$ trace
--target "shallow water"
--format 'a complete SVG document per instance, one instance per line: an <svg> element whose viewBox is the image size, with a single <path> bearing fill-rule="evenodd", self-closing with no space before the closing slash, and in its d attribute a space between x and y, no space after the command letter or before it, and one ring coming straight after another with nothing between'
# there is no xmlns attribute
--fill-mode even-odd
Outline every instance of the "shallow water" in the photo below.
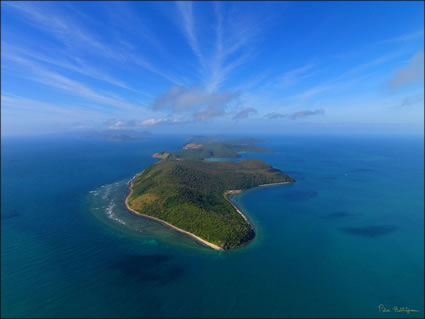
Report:
<svg viewBox="0 0 425 319"><path fill-rule="evenodd" d="M140 141L122 143L64 138L6 139L2 141L2 203L1 248L2 282L1 309L3 317L220 317L342 317L400 317L423 317L424 179L423 138L405 137L268 137L265 146L277 152L260 154L244 153L242 158L260 158L297 179L295 184L257 188L231 197L255 225L257 236L247 247L224 252L217 252L155 222L129 213L123 204L130 178L156 160L151 158L152 153L165 150L175 150L185 143L183 138L148 138ZM378 304L384 304L387 308L407 306L421 311L417 313L379 313Z"/></svg>

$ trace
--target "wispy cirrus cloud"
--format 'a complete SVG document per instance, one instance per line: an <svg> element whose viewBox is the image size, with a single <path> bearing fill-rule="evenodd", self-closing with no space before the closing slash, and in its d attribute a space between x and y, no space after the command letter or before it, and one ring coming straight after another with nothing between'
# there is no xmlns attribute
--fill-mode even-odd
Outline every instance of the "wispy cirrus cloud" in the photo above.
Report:
<svg viewBox="0 0 425 319"><path fill-rule="evenodd" d="M303 102L326 92L328 93L336 90L340 91L353 86L370 77L371 71L376 67L389 62L400 56L403 52L399 50L397 51L377 57L367 62L359 64L349 68L338 75L334 76L334 77L313 86L291 97L294 101Z"/></svg>
<svg viewBox="0 0 425 319"><path fill-rule="evenodd" d="M15 10L20 13L25 17L24 21L30 24L35 28L39 29L60 41L62 43L66 45L69 50L75 51L77 48L82 49L92 49L97 55L101 54L108 57L120 59L120 55L115 51L101 41L93 34L86 29L81 23L78 23L58 10L53 8L51 4L47 3L15 2L8 2L3 4Z"/></svg>
<svg viewBox="0 0 425 319"><path fill-rule="evenodd" d="M300 101L304 101L315 96L319 94L330 90L336 87L336 84L332 83L323 83L312 87L292 97L292 98L297 100Z"/></svg>
<svg viewBox="0 0 425 319"><path fill-rule="evenodd" d="M5 59L12 57L16 62L16 57L23 57L27 61L33 60L76 72L97 80L102 81L115 86L147 95L147 94L134 89L130 87L124 82L111 76L104 71L91 65L78 57L59 58L53 55L47 55L39 51L14 45L12 45L4 41L2 44ZM63 56L67 56L64 53Z"/></svg>
<svg viewBox="0 0 425 319"><path fill-rule="evenodd" d="M148 61L143 57L141 55L129 54L128 56L129 60L133 62L134 64L139 66L147 70L168 80L172 83L176 85L183 85L183 81L175 76L170 74L167 72L161 70Z"/></svg>
<svg viewBox="0 0 425 319"><path fill-rule="evenodd" d="M214 10L217 22L215 30L216 34L216 39L215 54L213 55L209 64L210 72L206 85L207 90L212 91L219 87L225 81L229 74L239 66L244 64L253 54L252 49L249 45L261 31L259 27L252 21L248 21L244 18L236 24L234 19L228 19L223 13L220 2L214 2ZM235 54L239 55L235 59Z"/></svg>
<svg viewBox="0 0 425 319"><path fill-rule="evenodd" d="M402 50L396 50L396 51L383 55L364 63L355 66L342 73L341 75L336 78L337 81L345 79L357 73L359 73L363 71L366 71L374 67L379 66L388 62L392 61L396 58L401 56L406 51Z"/></svg>
<svg viewBox="0 0 425 319"><path fill-rule="evenodd" d="M64 116L80 116L82 111L87 117L87 114L98 116L100 113L93 111L89 110L85 105L77 106L79 105L64 105L48 103L41 101L25 97L14 95L5 94L1 96L2 108L3 111L12 112L31 112L44 114L47 113L53 113L58 114Z"/></svg>
<svg viewBox="0 0 425 319"><path fill-rule="evenodd" d="M84 19L75 20L68 15L56 5L49 3L13 2L9 2L5 5L21 14L25 18L25 22L49 35L54 38L67 48L63 50L58 46L54 48L60 52L56 56L67 56L75 61L79 55L80 65L86 56L96 57L109 60L123 64L128 63L138 66L177 85L184 84L179 78L156 66L143 55L130 45L124 49L122 45L115 45L113 46L100 35L90 31L89 28L84 25L83 21L88 19L91 23L94 20L77 9L72 10L79 14ZM112 80L110 76L102 76L103 79L111 83L117 84L121 81ZM151 34L145 38L150 39L150 43L155 42L155 36ZM139 30L138 34L150 32L146 27L141 33ZM92 68L93 74L100 73ZM124 37L126 33L123 32L120 37ZM81 71L83 68L73 66ZM132 18L133 22L136 18L133 14ZM129 88L121 83L121 87ZM103 22L95 21L98 25ZM86 74L91 73L87 68ZM90 65L85 63L84 68ZM161 45L156 40L157 46ZM70 6L68 10L72 9ZM124 23L121 25L128 25Z"/></svg>
<svg viewBox="0 0 425 319"><path fill-rule="evenodd" d="M107 23L113 27L111 29L120 42L125 45L128 49L133 50L137 48L137 46L141 45L154 47L156 52L163 56L167 54L167 49L153 29L145 20L147 20L136 13L137 3L136 4L129 2L110 2L108 3L103 3L102 7L106 12L108 19ZM128 39L127 35L131 35L137 36L137 43ZM137 26L137 32L134 32L134 26ZM94 23L99 23L99 20L95 20ZM82 14L79 10L78 14Z"/></svg>
<svg viewBox="0 0 425 319"><path fill-rule="evenodd" d="M196 35L195 18L193 4L193 2L189 1L175 1L181 21L181 25L183 33L186 38L189 45L193 52L197 57L203 71L207 68L207 64L204 56L201 50L200 45L198 39Z"/></svg>
<svg viewBox="0 0 425 319"><path fill-rule="evenodd" d="M376 68L391 62L406 52L402 50L397 50L393 52L376 57L367 62L357 64L346 69L337 74L332 77L327 77L325 81L322 77L318 77L320 82L314 84L315 76L321 72L316 71L312 72L317 66L313 64L307 64L298 68L293 69L280 75L271 76L269 72L267 81L254 79L254 85L257 85L257 89L252 93L245 93L242 98L243 101L257 108L267 105L274 109L280 109L284 107L288 109L299 109L308 108L314 98L315 103L325 100L329 102L332 98L333 92L340 94L344 91L348 91L363 83L364 80L369 80L378 74ZM289 95L281 94L285 91L278 88L278 84L281 79L287 84L287 88L293 84L296 93ZM276 113L262 117L265 119L284 118ZM303 117L303 112L298 115L287 115L288 118L296 119ZM306 78L311 78L308 87L305 83ZM257 84L263 81L264 84Z"/></svg>
<svg viewBox="0 0 425 319"><path fill-rule="evenodd" d="M370 52L373 48L374 51L377 47L384 45L398 45L400 48L400 44L404 44L410 41L415 41L423 39L424 31L423 29L412 32L397 35L390 38L385 39L364 45L357 49L342 53L334 55L337 59L345 60L343 61L354 60L358 56L362 54Z"/></svg>
<svg viewBox="0 0 425 319"><path fill-rule="evenodd" d="M180 20L179 24L189 46L192 50L200 65L199 70L202 84L208 92L212 92L219 88L232 72L249 60L254 54L251 44L261 32L265 25L256 23L256 18L241 14L238 19L225 15L222 9L222 4L218 2L212 3L216 21L213 36L215 39L213 47L203 48L201 43L205 44L205 41L200 41L201 38L206 38L204 34L198 35L199 29L197 25L199 17L195 14L197 3L187 1L177 1L176 5L178 9Z"/></svg>
<svg viewBox="0 0 425 319"><path fill-rule="evenodd" d="M365 109L378 110L392 114L393 118L411 114L421 114L416 107L423 101L423 93L411 85L423 78L423 65L418 57L404 62L422 47L423 30L398 35L399 30L416 30L418 23L398 28L389 27L363 39L356 37L356 32L364 33L364 25L357 32L340 24L342 35L356 38L353 42L337 37L332 38L322 29L312 30L318 37L313 37L309 30L292 24L294 6L276 3L262 6L253 2L242 6L236 2L179 2L171 5L152 2L119 2L96 5L85 2L7 2L2 4L7 21L2 26L2 69L7 95L36 97L35 105L46 112L50 106L40 101L58 99L57 110L52 108L50 113L62 116L58 109L69 108L70 118L81 104L87 106L87 110L104 118L118 118L112 125L117 127L160 126L183 121L194 128L201 121L223 118L214 122L223 126L235 124L234 120L251 119L240 124L240 128L256 119L267 127L277 127L282 121L301 120L289 123L294 126L308 122L301 119L308 118L309 123L356 117L360 120ZM374 99L374 95L384 95L383 84L396 92L385 100ZM337 59L332 51L336 49L348 52ZM400 66L390 80L388 75L397 62ZM30 112L30 108L18 108L16 103L15 112ZM326 106L327 117L323 120L319 115L325 113L321 106ZM306 16L315 18L315 14L304 12ZM382 23L388 23L389 19L379 18ZM349 11L340 9L350 19ZM22 105L30 105L30 100Z"/></svg>
<svg viewBox="0 0 425 319"><path fill-rule="evenodd" d="M97 103L111 106L115 108L119 108L136 111L140 111L144 107L129 103L116 95L110 94L108 95L91 88L80 82L72 79L62 74L52 71L33 61L17 56L10 56L6 55L4 58L11 60L25 67L25 69L20 75L20 76L29 80L41 83L47 86L62 90L72 95L82 97Z"/></svg>
<svg viewBox="0 0 425 319"><path fill-rule="evenodd" d="M423 38L424 34L424 30L423 29L421 30L416 30L418 31L403 34L387 39L376 42L375 45L390 44L408 41L415 40Z"/></svg>
<svg viewBox="0 0 425 319"><path fill-rule="evenodd" d="M280 87L281 88L286 88L290 86L311 76L311 74L307 73L307 72L311 70L315 66L312 64L307 64L307 65L294 69L290 71L286 72L276 80L276 86Z"/></svg>

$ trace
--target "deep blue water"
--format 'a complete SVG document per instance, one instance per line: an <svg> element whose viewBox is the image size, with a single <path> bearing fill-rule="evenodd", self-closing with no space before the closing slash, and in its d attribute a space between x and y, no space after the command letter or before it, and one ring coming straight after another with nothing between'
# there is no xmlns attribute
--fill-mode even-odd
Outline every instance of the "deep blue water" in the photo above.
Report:
<svg viewBox="0 0 425 319"><path fill-rule="evenodd" d="M245 212L256 226L257 236L247 247L225 252L216 252L154 222L129 214L123 206L128 179L156 160L151 157L153 152L179 149L185 141L182 137L150 137L137 142L113 142L68 138L6 138L2 140L1 261L1 317L264 317L424 317L424 161L423 137L286 137L263 137L269 142L265 145L277 152L260 154L245 153L242 157L262 159L297 179L296 184L257 188L231 198ZM419 313L379 313L379 303L390 309L394 306L415 308Z"/></svg>

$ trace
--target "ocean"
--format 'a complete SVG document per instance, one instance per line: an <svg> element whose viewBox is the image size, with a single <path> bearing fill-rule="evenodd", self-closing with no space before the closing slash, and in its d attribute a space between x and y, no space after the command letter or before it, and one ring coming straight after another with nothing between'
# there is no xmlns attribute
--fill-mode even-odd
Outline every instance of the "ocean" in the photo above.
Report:
<svg viewBox="0 0 425 319"><path fill-rule="evenodd" d="M250 244L242 248L221 252L202 246L185 236L150 220L130 214L123 205L131 177L158 160L151 157L154 152L178 150L185 142L183 137L146 137L137 141L118 142L62 136L52 137L2 137L1 204L1 317L8 317L351 317L424 317L424 137L405 136L261 136L273 153L243 153L243 158L258 158L296 178L296 184L256 188L230 197L255 225L256 237ZM419 312L396 312L406 306Z"/></svg>

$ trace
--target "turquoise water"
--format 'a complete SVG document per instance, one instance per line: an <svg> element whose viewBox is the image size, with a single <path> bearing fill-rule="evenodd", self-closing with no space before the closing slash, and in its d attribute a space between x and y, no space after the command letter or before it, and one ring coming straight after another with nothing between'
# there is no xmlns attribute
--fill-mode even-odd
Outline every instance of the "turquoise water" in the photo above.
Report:
<svg viewBox="0 0 425 319"><path fill-rule="evenodd" d="M257 188L231 198L254 223L257 233L255 240L244 248L223 252L214 251L152 221L129 214L123 206L128 180L138 172L157 160L150 157L152 153L165 150L176 150L184 144L184 138L147 138L141 141L121 143L63 138L10 138L2 140L1 317L313 317L424 317L424 175L423 138L411 137L263 137L269 142L263 146L274 149L275 153L254 154L246 152L242 158L260 158L297 179L296 184ZM419 313L379 313L378 304L418 309Z"/></svg>

